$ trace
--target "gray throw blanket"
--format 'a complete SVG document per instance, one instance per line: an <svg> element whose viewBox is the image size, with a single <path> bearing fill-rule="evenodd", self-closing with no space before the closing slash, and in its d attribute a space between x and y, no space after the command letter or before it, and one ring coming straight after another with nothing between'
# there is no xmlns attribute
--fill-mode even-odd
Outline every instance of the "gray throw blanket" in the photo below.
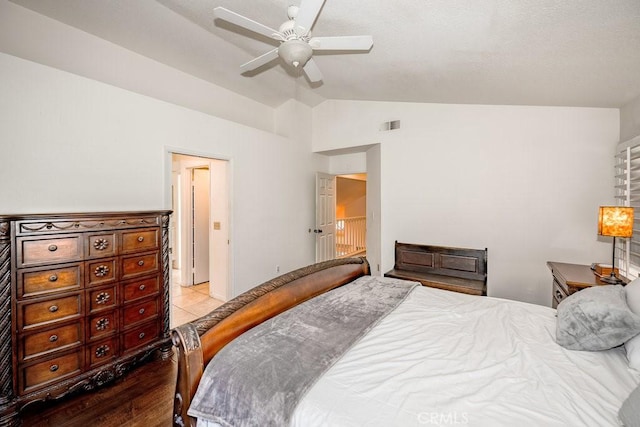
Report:
<svg viewBox="0 0 640 427"><path fill-rule="evenodd" d="M296 405L322 374L328 370L352 345L404 300L409 293L418 284L394 279L364 276L349 284L326 293L301 304L251 329L223 348L207 366L195 396L188 412L190 416L211 420L223 426L288 426Z"/></svg>

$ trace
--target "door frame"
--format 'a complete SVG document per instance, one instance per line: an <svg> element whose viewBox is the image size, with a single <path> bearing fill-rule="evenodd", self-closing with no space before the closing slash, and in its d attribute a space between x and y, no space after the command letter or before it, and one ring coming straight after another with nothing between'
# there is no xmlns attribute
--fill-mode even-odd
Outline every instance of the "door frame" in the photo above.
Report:
<svg viewBox="0 0 640 427"><path fill-rule="evenodd" d="M165 146L164 161L165 159L164 187L165 191L164 196L164 204L167 209L173 209L172 173L173 159L173 154L201 158L208 167L211 161L224 161L226 164L226 194L228 231L227 232L227 244L226 283L223 287L225 295L216 295L215 297L219 299L230 299L232 295L234 279L233 274L233 268L234 262L233 255L234 251L232 246L234 241L233 214L232 200L233 190L232 174L233 162L229 157L213 153L194 150L188 150L176 147ZM183 263L181 259L181 275L182 273L181 281L188 282L183 279L185 272L184 265L189 263ZM170 252L176 243L171 241L173 233L170 230ZM210 249L213 243L213 233L209 233ZM212 278L212 264L210 261L210 268L209 277ZM185 194L182 194L182 203L186 199ZM185 178L181 173L181 181L184 182ZM185 233L181 233L183 242L185 237ZM184 229L184 225L176 224ZM196 167L195 163L189 167Z"/></svg>

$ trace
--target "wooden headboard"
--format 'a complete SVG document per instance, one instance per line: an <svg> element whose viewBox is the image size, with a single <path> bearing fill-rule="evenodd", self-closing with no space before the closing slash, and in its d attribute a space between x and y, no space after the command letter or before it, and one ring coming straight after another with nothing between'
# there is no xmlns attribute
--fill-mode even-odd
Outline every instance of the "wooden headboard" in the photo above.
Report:
<svg viewBox="0 0 640 427"><path fill-rule="evenodd" d="M195 421L186 414L206 365L220 349L244 332L277 315L309 299L350 282L361 276L370 274L369 265L366 259L362 257L333 260L315 264L291 272L266 282L242 294L197 320L180 326L171 331L172 340L178 351L178 372L174 405L173 426L195 426Z"/></svg>

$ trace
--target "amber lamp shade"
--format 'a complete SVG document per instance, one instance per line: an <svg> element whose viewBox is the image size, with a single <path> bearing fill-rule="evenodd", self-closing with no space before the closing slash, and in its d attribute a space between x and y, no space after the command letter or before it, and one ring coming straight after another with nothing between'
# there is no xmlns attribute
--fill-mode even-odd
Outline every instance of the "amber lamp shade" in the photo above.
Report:
<svg viewBox="0 0 640 427"><path fill-rule="evenodd" d="M615 276L615 237L631 237L633 233L634 212L634 208L617 206L601 206L599 209L598 230L598 234L604 236L613 236L612 264L612 268L610 276L601 278L601 281L611 284L621 284L623 281Z"/></svg>
<svg viewBox="0 0 640 427"><path fill-rule="evenodd" d="M634 208L630 207L610 206L601 206L599 209L598 234L603 236L626 237L631 237L633 232Z"/></svg>

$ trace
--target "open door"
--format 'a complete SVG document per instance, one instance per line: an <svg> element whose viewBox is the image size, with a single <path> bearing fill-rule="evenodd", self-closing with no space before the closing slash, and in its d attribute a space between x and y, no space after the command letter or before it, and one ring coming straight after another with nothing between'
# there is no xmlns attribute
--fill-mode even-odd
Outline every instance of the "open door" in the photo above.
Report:
<svg viewBox="0 0 640 427"><path fill-rule="evenodd" d="M336 212L335 208L336 186L336 179L334 175L317 172L316 177L316 228L313 230L316 235L316 262L330 260L335 258L335 220Z"/></svg>
<svg viewBox="0 0 640 427"><path fill-rule="evenodd" d="M192 187L191 207L192 223L191 235L193 246L192 269L192 285L209 282L210 269L209 266L209 233L210 211L210 172L208 168L192 168Z"/></svg>

